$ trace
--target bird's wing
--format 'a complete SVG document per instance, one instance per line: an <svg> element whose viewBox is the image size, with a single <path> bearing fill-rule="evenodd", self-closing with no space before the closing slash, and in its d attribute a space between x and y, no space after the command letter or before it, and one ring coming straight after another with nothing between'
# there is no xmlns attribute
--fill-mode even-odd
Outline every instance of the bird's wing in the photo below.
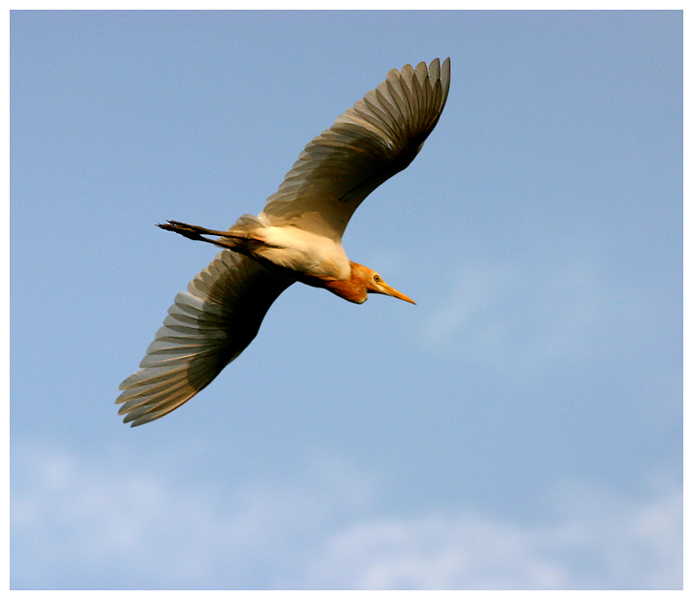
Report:
<svg viewBox="0 0 693 600"><path fill-rule="evenodd" d="M188 292L179 292L140 365L141 369L123 381L119 389L123 391L116 401L121 407L118 414L126 414L124 421L136 426L159 418L177 408L210 383L228 363L235 359L253 340L270 305L293 281L266 268L251 258L225 249L188 285Z"/></svg>
<svg viewBox="0 0 693 600"><path fill-rule="evenodd" d="M352 214L367 195L383 182L409 165L438 121L447 99L450 81L450 62L448 57L441 66L437 58L428 67L422 62L414 69L408 64L399 71L392 69L382 83L337 119L333 126L314 139L306 146L278 189L269 199L259 219L274 226L292 225L339 241Z"/></svg>

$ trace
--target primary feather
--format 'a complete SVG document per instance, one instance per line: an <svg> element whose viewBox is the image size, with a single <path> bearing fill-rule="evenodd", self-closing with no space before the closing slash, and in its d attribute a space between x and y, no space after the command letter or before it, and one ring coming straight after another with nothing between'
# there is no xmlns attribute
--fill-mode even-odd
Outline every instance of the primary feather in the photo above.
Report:
<svg viewBox="0 0 693 600"><path fill-rule="evenodd" d="M392 68L385 80L336 120L333 126L315 138L306 146L278 189L269 199L259 218L268 224L279 226L292 225L339 241L353 213L367 195L382 183L409 165L439 120L447 98L450 82L450 60L446 59L441 68L437 58L427 68L423 61L414 69L407 64L400 72Z"/></svg>
<svg viewBox="0 0 693 600"><path fill-rule="evenodd" d="M115 403L123 404L119 411L134 426L149 422L167 414L185 402L210 383L228 363L235 359L253 340L268 309L274 301L293 281L269 270L251 258L225 249L199 274L188 284L188 290L177 295L162 326L157 332L140 365L141 369L122 382L119 389L124 390Z"/></svg>

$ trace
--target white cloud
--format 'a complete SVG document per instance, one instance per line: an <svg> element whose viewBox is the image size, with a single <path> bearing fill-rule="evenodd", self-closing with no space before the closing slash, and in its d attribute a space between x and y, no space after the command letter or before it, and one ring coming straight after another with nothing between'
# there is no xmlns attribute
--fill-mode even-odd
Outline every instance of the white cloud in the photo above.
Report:
<svg viewBox="0 0 693 600"><path fill-rule="evenodd" d="M552 504L554 514L543 522L531 525L514 523L497 515L485 514L465 506L397 519L375 519L359 522L331 535L323 548L322 561L309 585L367 588L485 589L590 588L673 588L682 586L682 495L671 487L647 499L629 501L593 488L574 483L565 485Z"/></svg>
<svg viewBox="0 0 693 600"><path fill-rule="evenodd" d="M457 588L677 588L682 583L682 493L674 482L661 481L650 486L650 492L633 499L582 484L565 484L546 499L546 518L536 523L519 522L461 504L396 517L379 514L378 490L372 479L345 463L325 459L312 462L302 478L291 482L267 482L229 490L220 485L193 486L168 477L165 472L134 461L83 457L45 446L15 444L13 460L11 572L13 588Z"/></svg>

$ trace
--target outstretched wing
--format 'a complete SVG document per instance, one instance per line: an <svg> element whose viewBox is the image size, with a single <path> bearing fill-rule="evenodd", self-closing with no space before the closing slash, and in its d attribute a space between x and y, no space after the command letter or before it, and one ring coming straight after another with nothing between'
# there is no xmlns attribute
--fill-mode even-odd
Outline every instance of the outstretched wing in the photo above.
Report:
<svg viewBox="0 0 693 600"><path fill-rule="evenodd" d="M118 414L126 414L124 421L136 426L159 418L179 407L210 383L228 363L235 359L253 340L267 311L273 302L293 281L269 270L251 258L225 249L188 285L188 291L179 293L140 365L141 369L123 381L119 389L123 391L116 401L121 407Z"/></svg>
<svg viewBox="0 0 693 600"><path fill-rule="evenodd" d="M266 223L276 226L292 225L339 241L352 214L369 193L386 180L409 165L437 123L445 104L450 84L450 62L448 57L441 66L437 58L428 67L422 62L414 69L408 64L399 71L392 69L382 83L338 118L333 126L311 141L302 152L276 193L271 196L259 218Z"/></svg>

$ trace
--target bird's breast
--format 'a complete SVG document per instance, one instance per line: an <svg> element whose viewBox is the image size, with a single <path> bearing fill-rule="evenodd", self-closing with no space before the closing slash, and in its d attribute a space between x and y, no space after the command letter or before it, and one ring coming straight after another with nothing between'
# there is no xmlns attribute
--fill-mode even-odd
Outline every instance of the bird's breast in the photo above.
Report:
<svg viewBox="0 0 693 600"><path fill-rule="evenodd" d="M322 236L293 227L286 227L268 227L256 232L261 243L251 250L254 255L277 266L294 272L297 279L314 278L322 279L326 278L339 279L349 278L351 270L349 261L340 243L326 237Z"/></svg>

